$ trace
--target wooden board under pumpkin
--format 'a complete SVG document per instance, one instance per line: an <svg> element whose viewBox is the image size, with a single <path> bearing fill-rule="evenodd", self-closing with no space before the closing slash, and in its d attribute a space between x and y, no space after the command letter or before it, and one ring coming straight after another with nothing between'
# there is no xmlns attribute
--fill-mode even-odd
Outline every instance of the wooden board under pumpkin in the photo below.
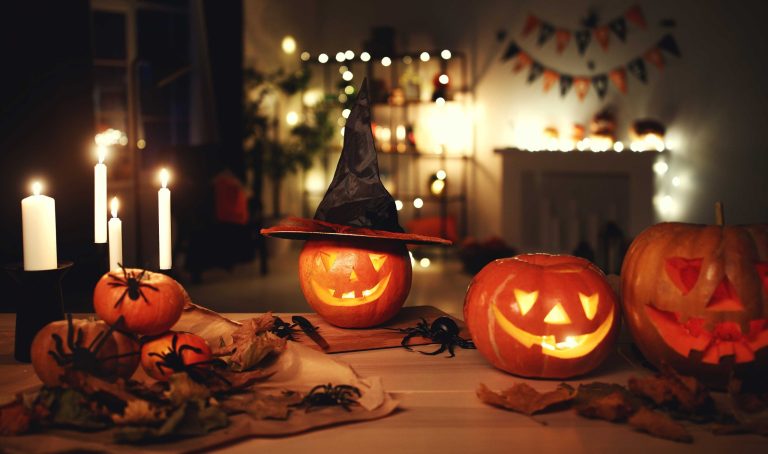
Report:
<svg viewBox="0 0 768 454"><path fill-rule="evenodd" d="M450 316L446 313L432 306L413 306L402 308L398 315L389 322L377 327L364 329L347 329L334 326L326 322L317 313L283 314L276 314L286 322L290 322L292 315L301 315L308 319L314 326L318 327L318 332L330 346L326 353L336 353L400 347L404 334L386 328L400 328L413 327L424 318L430 323L439 316ZM295 340L306 346L320 350L322 349L303 333L299 333ZM408 343L413 346L433 344L434 342L416 335ZM469 340L469 335L462 320L451 317L461 329L460 336Z"/></svg>

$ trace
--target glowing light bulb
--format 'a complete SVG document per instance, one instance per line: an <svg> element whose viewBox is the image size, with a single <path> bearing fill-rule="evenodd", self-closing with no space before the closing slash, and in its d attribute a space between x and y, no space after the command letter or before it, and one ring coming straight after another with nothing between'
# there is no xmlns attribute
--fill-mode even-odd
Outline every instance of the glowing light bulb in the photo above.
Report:
<svg viewBox="0 0 768 454"><path fill-rule="evenodd" d="M343 127L340 129L340 133L342 137L344 136L345 132L345 127Z"/></svg>
<svg viewBox="0 0 768 454"><path fill-rule="evenodd" d="M323 64L328 62L329 58L327 54L323 53L321 53L318 57L318 61Z"/></svg>
<svg viewBox="0 0 768 454"><path fill-rule="evenodd" d="M299 117L297 113L293 111L291 111L286 114L286 123L290 126L294 126L298 123Z"/></svg>
<svg viewBox="0 0 768 454"><path fill-rule="evenodd" d="M402 201L400 200L395 200L395 204L396 208L397 211L401 211L403 209L404 205Z"/></svg>
<svg viewBox="0 0 768 454"><path fill-rule="evenodd" d="M427 268L430 266L431 262L429 258L423 257L425 258L420 259L419 263L422 268Z"/></svg>
<svg viewBox="0 0 768 454"><path fill-rule="evenodd" d="M337 52L337 55L336 53L335 58L337 62L341 62L345 61L346 58L344 52Z"/></svg>
<svg viewBox="0 0 768 454"><path fill-rule="evenodd" d="M420 60L424 62L426 62L430 60L430 54L427 52L425 51L420 54Z"/></svg>
<svg viewBox="0 0 768 454"><path fill-rule="evenodd" d="M291 36L287 34L282 40L281 46L284 53L288 54L292 54L295 52L297 45L295 39Z"/></svg>
<svg viewBox="0 0 768 454"><path fill-rule="evenodd" d="M446 85L449 83L449 76L446 74L441 74L438 79L438 80L441 84Z"/></svg>
<svg viewBox="0 0 768 454"><path fill-rule="evenodd" d="M342 75L350 69L347 66L343 65L342 64L339 68L339 74L343 74Z"/></svg>
<svg viewBox="0 0 768 454"><path fill-rule="evenodd" d="M348 118L351 112L351 110L349 109L343 109L342 113L342 117L346 119L347 118Z"/></svg>
<svg viewBox="0 0 768 454"><path fill-rule="evenodd" d="M146 141L143 139L139 139L137 142L137 147L138 149L142 149L146 148Z"/></svg>
<svg viewBox="0 0 768 454"><path fill-rule="evenodd" d="M355 55L353 51L351 50L347 50L344 54L346 59L349 60L350 60L354 59Z"/></svg>
<svg viewBox="0 0 768 454"><path fill-rule="evenodd" d="M110 203L111 214L113 218L118 218L119 201L117 197L113 197L113 198Z"/></svg>
<svg viewBox="0 0 768 454"><path fill-rule="evenodd" d="M403 63L406 65L410 65L412 62L412 57L411 57L407 55L403 57Z"/></svg>
<svg viewBox="0 0 768 454"><path fill-rule="evenodd" d="M445 49L443 51L442 49L440 56L445 60L449 60L452 56L451 50Z"/></svg>
<svg viewBox="0 0 768 454"><path fill-rule="evenodd" d="M367 52L362 52L360 55L360 59L364 62L368 62L371 58L370 54Z"/></svg>
<svg viewBox="0 0 768 454"><path fill-rule="evenodd" d="M422 208L424 203L422 199L417 197L413 200L413 204L416 209L418 209Z"/></svg>
<svg viewBox="0 0 768 454"><path fill-rule="evenodd" d="M435 101L435 103L439 106L444 106L446 101L445 100L444 98L440 97L438 97Z"/></svg>
<svg viewBox="0 0 768 454"><path fill-rule="evenodd" d="M349 85L344 88L344 92L348 95L350 95L354 94L355 89L353 86Z"/></svg>
<svg viewBox="0 0 768 454"><path fill-rule="evenodd" d="M388 57L383 57L381 61L381 64L386 67L390 66L391 64L392 63L390 58Z"/></svg>
<svg viewBox="0 0 768 454"><path fill-rule="evenodd" d="M309 61L311 57L310 53L305 51L301 53L300 57L302 61Z"/></svg>
<svg viewBox="0 0 768 454"><path fill-rule="evenodd" d="M343 80L347 81L351 81L352 80L354 76L352 72L350 71L345 71L342 75Z"/></svg>
<svg viewBox="0 0 768 454"><path fill-rule="evenodd" d="M679 187L681 184L681 178L678 176L674 176L671 181L673 186L675 187Z"/></svg>
<svg viewBox="0 0 768 454"><path fill-rule="evenodd" d="M446 171L441 169L436 172L436 178L439 180L444 180L446 179L447 175Z"/></svg>
<svg viewBox="0 0 768 454"><path fill-rule="evenodd" d="M624 146L622 142L620 141L618 141L613 144L613 150L616 152L621 152L624 150Z"/></svg>
<svg viewBox="0 0 768 454"><path fill-rule="evenodd" d="M661 176L665 175L669 168L668 164L664 161L657 161L653 166L653 170L657 175Z"/></svg>

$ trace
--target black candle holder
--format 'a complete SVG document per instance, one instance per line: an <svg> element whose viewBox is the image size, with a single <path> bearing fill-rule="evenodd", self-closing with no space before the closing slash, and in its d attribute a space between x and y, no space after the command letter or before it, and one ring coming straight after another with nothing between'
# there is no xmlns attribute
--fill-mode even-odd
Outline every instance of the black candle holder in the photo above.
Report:
<svg viewBox="0 0 768 454"><path fill-rule="evenodd" d="M19 299L16 303L17 310L16 315L15 344L14 356L17 361L24 362L31 362L30 351L32 342L36 334L45 326L51 322L64 319L63 298L61 283L63 277L72 266L74 262L59 262L58 267L50 270L27 271L20 265L9 266L5 269L19 286Z"/></svg>

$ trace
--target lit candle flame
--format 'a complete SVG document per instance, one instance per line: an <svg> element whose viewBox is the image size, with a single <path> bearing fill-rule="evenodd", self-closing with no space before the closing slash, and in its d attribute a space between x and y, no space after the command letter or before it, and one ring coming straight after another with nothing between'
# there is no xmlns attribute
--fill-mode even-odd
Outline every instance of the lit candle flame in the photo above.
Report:
<svg viewBox="0 0 768 454"><path fill-rule="evenodd" d="M168 183L169 177L169 172L164 167L160 172L160 176L162 188L166 188Z"/></svg>
<svg viewBox="0 0 768 454"><path fill-rule="evenodd" d="M40 195L42 190L42 183L41 183L38 181L34 181L32 184L32 191L34 195Z"/></svg>
<svg viewBox="0 0 768 454"><path fill-rule="evenodd" d="M107 147L102 145L98 145L97 148L98 163L101 164L103 163L106 157L107 153Z"/></svg>
<svg viewBox="0 0 768 454"><path fill-rule="evenodd" d="M118 218L119 201L117 197L113 197L110 204L111 214L113 218Z"/></svg>

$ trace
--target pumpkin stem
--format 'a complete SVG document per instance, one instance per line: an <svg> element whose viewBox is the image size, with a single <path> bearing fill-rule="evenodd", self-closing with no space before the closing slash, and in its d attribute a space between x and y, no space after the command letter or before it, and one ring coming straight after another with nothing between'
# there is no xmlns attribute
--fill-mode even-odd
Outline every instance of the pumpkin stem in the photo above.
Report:
<svg viewBox="0 0 768 454"><path fill-rule="evenodd" d="M719 226L724 226L725 224L724 207L722 202L719 201L715 203L715 213L716 225Z"/></svg>

